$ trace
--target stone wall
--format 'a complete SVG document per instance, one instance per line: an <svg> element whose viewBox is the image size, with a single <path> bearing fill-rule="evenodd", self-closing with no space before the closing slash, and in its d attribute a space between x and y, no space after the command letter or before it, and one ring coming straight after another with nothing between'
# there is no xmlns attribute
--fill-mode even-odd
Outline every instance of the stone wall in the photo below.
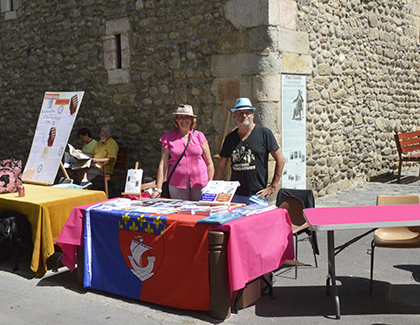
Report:
<svg viewBox="0 0 420 325"><path fill-rule="evenodd" d="M307 164L308 184L321 195L335 192L357 182L363 182L376 175L396 170L396 149L393 137L394 132L402 132L418 130L420 117L419 76L420 60L419 35L419 1L378 1L342 0L336 1L320 0L318 1L297 1L299 10L297 30L308 33L312 60L312 72L308 79L307 149L308 159Z"/></svg>
<svg viewBox="0 0 420 325"><path fill-rule="evenodd" d="M17 10L0 15L0 105L2 112L0 119L0 158L15 157L26 162L45 91L86 91L70 142L78 145L75 133L82 125L91 128L97 139L101 127L107 123L114 127L116 141L121 145L130 149L130 167L138 160L146 175L156 175L161 146L159 139L164 133L174 127L172 113L181 102L191 104L198 115L197 126L208 138L213 153L215 151L214 140L216 132L213 123L213 113L216 109L215 98L211 91L212 79L210 68L211 55L215 54L219 37L236 30L225 18L223 7L226 1L215 0L161 1L97 0L21 1ZM118 71L109 68L109 30L116 30L127 22L128 28L127 35L130 53L128 67L124 66ZM128 80L124 74L125 69L129 71Z"/></svg>
<svg viewBox="0 0 420 325"><path fill-rule="evenodd" d="M213 154L218 153L224 134L233 127L229 111L238 96L249 97L257 108L256 121L273 130L279 141L281 136L281 73L307 74L307 186L321 196L396 169L396 152L392 132L418 129L419 109L419 0L382 1L336 0L85 0L16 1L1 0L0 29L0 159L14 157L26 162L44 93L48 91L86 91L74 130L83 126L90 127L97 138L102 125L109 124L115 128L115 138L120 145L130 149L130 167L137 161L149 176L155 176L160 154L160 136L173 127L172 113L180 102L191 104L198 115L197 128L207 136ZM77 144L77 140L72 133L70 142Z"/></svg>

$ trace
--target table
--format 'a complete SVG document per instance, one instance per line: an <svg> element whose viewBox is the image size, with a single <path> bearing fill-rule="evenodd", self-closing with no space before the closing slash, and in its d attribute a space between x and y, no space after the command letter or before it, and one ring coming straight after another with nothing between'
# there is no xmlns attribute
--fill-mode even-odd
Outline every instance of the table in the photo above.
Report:
<svg viewBox="0 0 420 325"><path fill-rule="evenodd" d="M30 268L38 276L43 276L47 270L47 266L46 262L50 256L54 254L54 245L59 234L73 208L82 204L101 201L106 198L105 193L101 191L92 191L60 188L28 184L24 184L25 188L25 197L19 197L17 193L0 194L0 212L7 211L16 211L25 215L31 223L32 229L32 240L34 244Z"/></svg>
<svg viewBox="0 0 420 325"><path fill-rule="evenodd" d="M232 291L243 288L248 281L278 268L285 260L294 258L293 241L290 221L286 210L278 209L234 220L218 227L196 221L203 216L176 214L165 216L148 215L125 211L104 211L94 207L91 209L86 205L73 210L57 241L64 253L62 261L70 270L75 269L77 246L84 244L85 257L84 286L176 308L210 311L210 315L225 315L219 318L226 317L230 311L230 295ZM150 261L154 261L154 267L147 273L155 273L143 281L130 270L133 266L131 245L140 246L138 236L142 236L143 244L151 248L144 252L142 268L147 266ZM164 229L163 235L149 236L144 229L152 229L160 221L159 230ZM215 241L210 238L217 233L226 234ZM83 219L85 214L84 240L82 240ZM142 231L131 231L130 227L140 227ZM223 280L223 275L228 273L227 281ZM104 269L112 271L104 276ZM223 240L228 245L223 248ZM222 261L226 256L226 264ZM212 290L211 282L216 290Z"/></svg>
<svg viewBox="0 0 420 325"><path fill-rule="evenodd" d="M336 318L340 319L340 304L336 282L335 257L341 250L362 237L372 232L377 228L384 227L420 226L420 205L400 205L396 206L374 206L352 207L337 207L305 209L304 215L311 229L315 231L327 231L328 253L328 265L327 294L329 294L329 285L331 281L336 307ZM335 247L334 238L334 230L360 229L364 228L373 228L373 229L340 246Z"/></svg>

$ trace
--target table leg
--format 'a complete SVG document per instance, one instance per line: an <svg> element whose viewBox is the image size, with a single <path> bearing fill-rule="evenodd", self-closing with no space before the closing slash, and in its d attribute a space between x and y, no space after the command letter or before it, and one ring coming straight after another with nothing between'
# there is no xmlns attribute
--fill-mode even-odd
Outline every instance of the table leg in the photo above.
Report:
<svg viewBox="0 0 420 325"><path fill-rule="evenodd" d="M327 289L327 293L329 296L330 292L330 281L331 281L336 307L336 319L340 319L341 315L340 314L340 304L337 287L336 283L335 264L335 253L334 244L335 246L334 239L334 231L328 231L327 239L328 241L328 268Z"/></svg>
<svg viewBox="0 0 420 325"><path fill-rule="evenodd" d="M231 307L230 287L227 260L227 244L229 235L230 234L218 231L210 231L209 236L209 278L210 300L210 317L216 319L221 319L223 320L230 317Z"/></svg>

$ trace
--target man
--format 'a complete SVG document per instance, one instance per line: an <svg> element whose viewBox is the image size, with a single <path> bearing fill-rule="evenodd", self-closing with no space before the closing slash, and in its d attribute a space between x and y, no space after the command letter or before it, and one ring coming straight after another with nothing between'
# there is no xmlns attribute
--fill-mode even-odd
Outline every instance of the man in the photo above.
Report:
<svg viewBox="0 0 420 325"><path fill-rule="evenodd" d="M83 177L82 183L87 180L90 181L95 177L103 174L103 166L105 163L105 170L106 174L112 174L115 163L118 155L119 147L115 140L112 137L112 130L110 126L104 126L101 130L100 135L100 139L93 149L92 153L85 153L91 158L92 168L79 170L79 178Z"/></svg>
<svg viewBox="0 0 420 325"><path fill-rule="evenodd" d="M260 200L267 201L269 196L275 191L280 180L285 163L285 159L273 134L269 129L254 123L254 113L255 109L248 98L240 98L236 100L235 108L231 109L235 120L239 127L226 136L220 155L220 159L215 171L214 179L222 179L225 169L230 157L232 171L231 180L240 182L240 186L237 190L232 202L249 204L256 203ZM270 186L267 186L268 176L268 162L269 154L271 154L276 163L274 174Z"/></svg>

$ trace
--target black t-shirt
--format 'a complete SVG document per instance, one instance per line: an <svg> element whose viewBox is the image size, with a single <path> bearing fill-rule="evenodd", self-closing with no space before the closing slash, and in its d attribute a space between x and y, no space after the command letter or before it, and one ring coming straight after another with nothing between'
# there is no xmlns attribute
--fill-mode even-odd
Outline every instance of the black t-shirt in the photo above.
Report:
<svg viewBox="0 0 420 325"><path fill-rule="evenodd" d="M236 194L244 196L250 196L254 194L258 191L267 187L268 175L268 158L271 151L279 149L279 146L271 130L259 125L255 125L254 129L245 141L241 141L236 129L226 136L220 155L222 157L231 158L231 167L232 171L231 180L240 182L241 186L237 189Z"/></svg>

